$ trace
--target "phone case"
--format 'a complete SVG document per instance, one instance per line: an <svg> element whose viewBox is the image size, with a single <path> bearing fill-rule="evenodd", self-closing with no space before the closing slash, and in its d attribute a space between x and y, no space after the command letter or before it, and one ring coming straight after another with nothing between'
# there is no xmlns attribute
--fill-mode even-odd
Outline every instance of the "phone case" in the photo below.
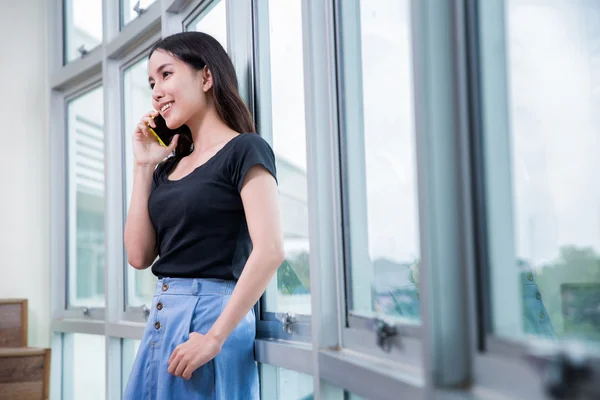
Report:
<svg viewBox="0 0 600 400"><path fill-rule="evenodd" d="M163 141L160 137L154 130L151 126L148 126L149 131L153 134L161 146L162 145L164 147L168 147Z"/></svg>
<svg viewBox="0 0 600 400"><path fill-rule="evenodd" d="M168 145L172 139L176 132L176 131L168 129L163 118L159 115L153 118L157 128L152 128L148 123L147 125L149 130L155 137L161 146L168 147Z"/></svg>

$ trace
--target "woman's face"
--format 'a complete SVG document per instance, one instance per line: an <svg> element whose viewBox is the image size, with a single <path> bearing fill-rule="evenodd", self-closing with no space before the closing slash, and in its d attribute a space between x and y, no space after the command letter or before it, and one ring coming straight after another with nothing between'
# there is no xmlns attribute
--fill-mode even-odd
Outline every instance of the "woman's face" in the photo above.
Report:
<svg viewBox="0 0 600 400"><path fill-rule="evenodd" d="M148 63L149 81L152 92L152 105L165 119L167 127L174 129L184 125L193 117L204 113L208 106L209 99L206 93L212 86L212 79L206 67L203 71L197 71L184 62L158 48L151 56Z"/></svg>

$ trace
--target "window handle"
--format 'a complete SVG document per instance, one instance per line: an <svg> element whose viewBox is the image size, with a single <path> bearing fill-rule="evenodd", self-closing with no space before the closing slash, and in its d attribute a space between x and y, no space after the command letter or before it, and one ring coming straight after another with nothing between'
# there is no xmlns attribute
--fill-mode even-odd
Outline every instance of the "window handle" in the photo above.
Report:
<svg viewBox="0 0 600 400"><path fill-rule="evenodd" d="M381 319L375 319L374 324L375 331L376 335L377 346L387 353L391 352L391 347L393 339L399 334L399 330L397 325L391 324Z"/></svg>
<svg viewBox="0 0 600 400"><path fill-rule="evenodd" d="M278 313L277 312L276 317L282 324L282 328L284 332L288 334L292 334L293 332L293 326L297 321L297 319L295 315L291 313Z"/></svg>
<svg viewBox="0 0 600 400"><path fill-rule="evenodd" d="M150 311L146 305L145 304L141 306L141 310L145 320L147 320L149 315Z"/></svg>
<svg viewBox="0 0 600 400"><path fill-rule="evenodd" d="M137 14L139 16L145 12L146 10L146 8L142 8L140 5L140 0L138 0L134 6L133 9Z"/></svg>
<svg viewBox="0 0 600 400"><path fill-rule="evenodd" d="M90 311L88 307L83 307L82 312L85 317L89 317L90 315Z"/></svg>
<svg viewBox="0 0 600 400"><path fill-rule="evenodd" d="M526 359L536 366L542 377L542 382L544 389L549 397L553 399L577 399L598 398L599 393L596 382L593 382L593 371L586 353L585 346L581 343L564 343L561 348L552 347L546 347L542 344L534 345L532 351L526 353ZM595 392L592 396L591 391Z"/></svg>
<svg viewBox="0 0 600 400"><path fill-rule="evenodd" d="M581 386L589 382L592 376L592 370L584 358L580 359L574 358L563 352L561 352L553 357L544 369L543 380L546 391L553 399L564 399L579 398Z"/></svg>
<svg viewBox="0 0 600 400"><path fill-rule="evenodd" d="M77 50L82 58L86 56L89 52L88 51L85 47L85 45L81 45Z"/></svg>

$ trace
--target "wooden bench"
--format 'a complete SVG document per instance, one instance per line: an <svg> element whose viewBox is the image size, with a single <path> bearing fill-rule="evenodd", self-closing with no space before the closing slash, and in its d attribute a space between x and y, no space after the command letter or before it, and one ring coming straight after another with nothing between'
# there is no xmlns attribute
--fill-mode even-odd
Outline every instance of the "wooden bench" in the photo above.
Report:
<svg viewBox="0 0 600 400"><path fill-rule="evenodd" d="M0 348L13 347L27 347L28 325L28 303L27 299L0 299Z"/></svg>
<svg viewBox="0 0 600 400"><path fill-rule="evenodd" d="M47 400L49 397L51 350L42 348L0 348L0 400Z"/></svg>

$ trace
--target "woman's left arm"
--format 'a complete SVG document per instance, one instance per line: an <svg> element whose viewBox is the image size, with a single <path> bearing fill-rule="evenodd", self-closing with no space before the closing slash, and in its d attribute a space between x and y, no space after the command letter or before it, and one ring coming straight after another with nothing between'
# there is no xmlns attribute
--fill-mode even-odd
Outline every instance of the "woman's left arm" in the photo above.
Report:
<svg viewBox="0 0 600 400"><path fill-rule="evenodd" d="M274 178L264 167L256 165L247 172L241 191L241 195L252 244L252 250L229 301L219 317L206 335L191 333L188 341L176 347L169 360L169 373L189 379L195 370L216 356L227 338L258 300L284 259L283 240L277 186Z"/></svg>

